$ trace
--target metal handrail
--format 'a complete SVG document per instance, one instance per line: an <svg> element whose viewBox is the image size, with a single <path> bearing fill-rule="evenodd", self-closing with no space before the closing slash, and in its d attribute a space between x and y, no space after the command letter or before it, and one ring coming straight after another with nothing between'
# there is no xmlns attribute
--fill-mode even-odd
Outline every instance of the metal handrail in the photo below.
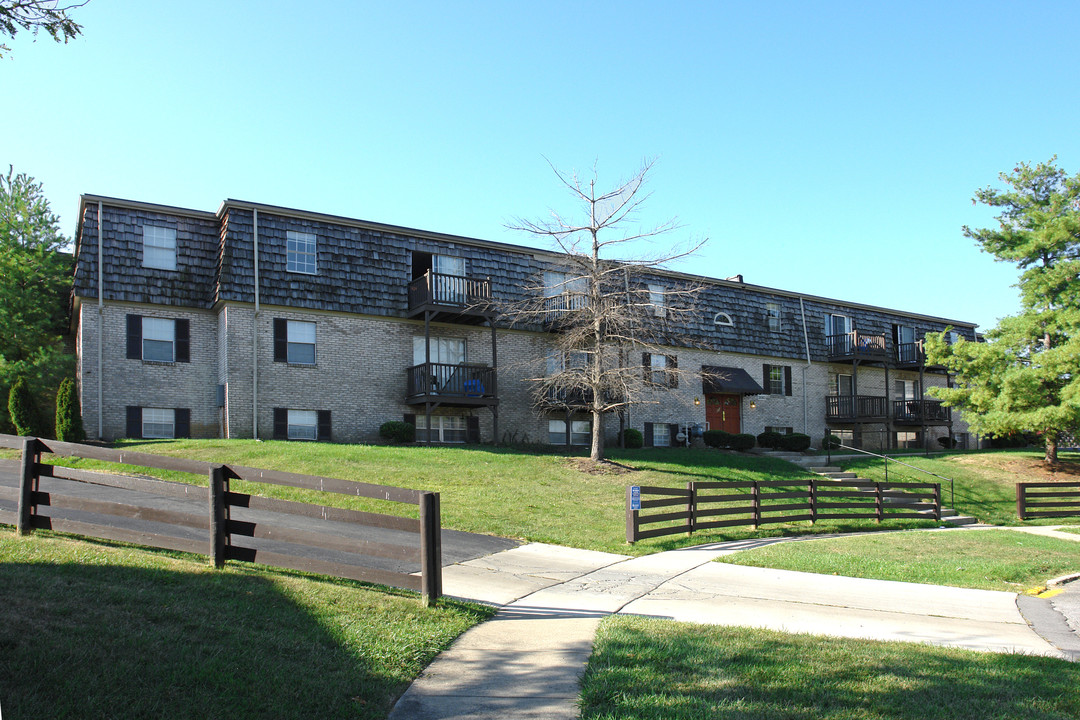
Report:
<svg viewBox="0 0 1080 720"><path fill-rule="evenodd" d="M888 461L892 461L923 473L927 474L948 482L950 489L950 505L955 507L954 484L954 480L938 474L909 464L886 455L882 455L861 449L841 444L837 447L880 458L885 459L885 482L888 482ZM827 458L827 462L831 464L831 458L832 444L826 441Z"/></svg>

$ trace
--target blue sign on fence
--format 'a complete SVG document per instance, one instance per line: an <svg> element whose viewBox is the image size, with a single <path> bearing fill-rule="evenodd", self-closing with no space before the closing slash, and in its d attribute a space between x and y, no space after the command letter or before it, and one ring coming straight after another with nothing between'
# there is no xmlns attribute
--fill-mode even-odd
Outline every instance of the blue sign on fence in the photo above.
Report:
<svg viewBox="0 0 1080 720"><path fill-rule="evenodd" d="M641 503L640 486L631 486L631 505L630 509L634 511L641 511Z"/></svg>

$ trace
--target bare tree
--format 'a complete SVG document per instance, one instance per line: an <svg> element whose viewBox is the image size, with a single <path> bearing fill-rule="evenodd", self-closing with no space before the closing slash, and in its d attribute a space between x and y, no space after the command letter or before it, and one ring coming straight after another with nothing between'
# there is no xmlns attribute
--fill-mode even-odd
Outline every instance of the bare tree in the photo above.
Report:
<svg viewBox="0 0 1080 720"><path fill-rule="evenodd" d="M550 221L515 220L509 227L552 242L561 256L527 286L524 299L503 309L504 319L517 326L541 327L552 331L553 351L533 380L533 402L539 410L565 410L568 435L571 411L586 411L592 416L591 460L604 459L604 416L623 411L632 403L648 402L653 390L675 386L679 371L669 350L664 352L680 328L686 328L702 286L692 280L664 272L664 266L699 249L704 242L669 245L666 251L653 257L609 257L633 243L647 242L679 229L675 219L643 230L636 222L637 213L650 194L642 190L654 161L646 161L630 179L603 193L597 190L596 168L586 180L551 169L574 199L578 221L553 212Z"/></svg>

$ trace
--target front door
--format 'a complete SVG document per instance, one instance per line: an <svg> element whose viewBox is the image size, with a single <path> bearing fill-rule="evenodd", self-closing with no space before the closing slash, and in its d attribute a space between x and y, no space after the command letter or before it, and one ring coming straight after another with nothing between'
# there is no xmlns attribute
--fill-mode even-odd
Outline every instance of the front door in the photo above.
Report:
<svg viewBox="0 0 1080 720"><path fill-rule="evenodd" d="M721 430L731 433L736 434L741 432L740 412L741 408L741 396L737 394L706 394L706 421L710 430Z"/></svg>

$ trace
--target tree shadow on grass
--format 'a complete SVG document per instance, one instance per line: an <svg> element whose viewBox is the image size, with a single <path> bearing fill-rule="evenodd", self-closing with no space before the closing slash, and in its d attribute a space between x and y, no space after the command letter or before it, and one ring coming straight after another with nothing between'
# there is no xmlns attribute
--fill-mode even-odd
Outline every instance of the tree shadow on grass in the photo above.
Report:
<svg viewBox="0 0 1080 720"><path fill-rule="evenodd" d="M65 718L199 718L384 717L394 699L407 687L411 674L386 670L369 660L338 632L353 619L336 617L333 624L325 623L289 596L288 586L242 570L178 572L166 569L103 564L99 556L87 551L85 561L73 563L6 562L0 565L0 699L5 716Z"/></svg>
<svg viewBox="0 0 1080 720"><path fill-rule="evenodd" d="M584 679L582 719L589 720L603 718L680 720L694 718L836 718L933 720L963 717L999 719L1031 717L1063 719L1080 717L1080 665L1050 658L963 651L916 644L837 639L736 628L712 628L660 621L622 618L605 622Z"/></svg>

